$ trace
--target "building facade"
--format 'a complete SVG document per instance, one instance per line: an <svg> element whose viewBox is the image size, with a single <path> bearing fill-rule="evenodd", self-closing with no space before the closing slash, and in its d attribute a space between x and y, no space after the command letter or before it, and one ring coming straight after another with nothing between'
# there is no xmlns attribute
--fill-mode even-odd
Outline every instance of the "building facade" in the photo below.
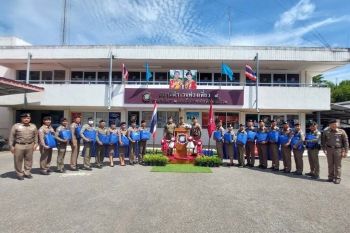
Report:
<svg viewBox="0 0 350 233"><path fill-rule="evenodd" d="M131 118L135 118L139 124L142 119L150 122L154 100L158 101L158 124L156 144L159 144L167 117L174 116L176 123L181 115L188 121L194 116L198 117L200 124L204 127L203 136L204 144L209 143L206 128L208 121L209 100L214 99L214 115L223 120L225 128L230 123L237 129L239 124L249 119L257 121L275 119L281 122L285 120L291 123L300 122L305 129L307 114L330 109L330 89L313 83L311 78L326 71L350 63L350 49L303 48L285 47L238 47L146 46L0 46L0 76L25 82L28 63L28 54L31 53L29 83L45 88L45 92L0 96L1 115L0 122L0 134L7 136L9 126L19 118L19 114L24 111L32 112L34 122L40 124L41 118L48 114L52 115L56 125L62 115L70 120L77 114L81 115L85 123L88 117L93 117L97 123L100 119L118 122L124 121L129 122ZM197 90L169 90L169 70L197 70ZM245 79L245 65L247 64L256 69L255 55L259 54L259 84L257 92L255 83ZM221 63L229 64L234 73L233 81L221 73ZM127 67L129 74L128 80L123 80L121 69L123 63ZM145 63L149 64L152 75L150 80L146 81ZM108 85L111 65L112 86ZM111 53L114 58L110 64Z"/></svg>

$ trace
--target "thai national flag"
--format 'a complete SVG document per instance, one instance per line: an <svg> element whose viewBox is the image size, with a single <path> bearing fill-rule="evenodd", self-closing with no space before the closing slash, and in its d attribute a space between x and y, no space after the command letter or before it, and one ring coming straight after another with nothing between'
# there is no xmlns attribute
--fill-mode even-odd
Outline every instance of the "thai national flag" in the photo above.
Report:
<svg viewBox="0 0 350 233"><path fill-rule="evenodd" d="M126 81L128 78L128 74L129 76L128 71L124 63L122 65L122 76Z"/></svg>
<svg viewBox="0 0 350 233"><path fill-rule="evenodd" d="M152 134L154 140L156 134L157 122L157 104L155 100L154 105L152 116L150 129L150 133Z"/></svg>
<svg viewBox="0 0 350 233"><path fill-rule="evenodd" d="M245 68L245 75L247 79L254 81L258 80L257 79L256 75L252 68L248 65L246 65Z"/></svg>

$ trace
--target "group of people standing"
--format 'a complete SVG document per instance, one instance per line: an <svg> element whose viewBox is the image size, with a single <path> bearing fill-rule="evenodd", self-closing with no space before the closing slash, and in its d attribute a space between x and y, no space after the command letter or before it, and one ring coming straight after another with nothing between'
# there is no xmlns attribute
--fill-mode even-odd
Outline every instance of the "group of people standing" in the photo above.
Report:
<svg viewBox="0 0 350 233"><path fill-rule="evenodd" d="M17 179L22 180L26 178L32 179L31 171L33 160L33 153L39 146L40 154L40 173L43 175L49 175L52 171L50 168L52 157L53 148L57 148L58 153L57 158L57 168L56 172L65 173L64 159L66 154L67 146L71 146L70 170L77 171L80 169L87 170L92 170L91 157L95 157L95 168L102 168L104 157L109 157L110 166L114 167L114 158L119 156L120 166L125 166L125 155L129 153L129 164L141 163L146 152L146 145L151 135L144 120L141 121L141 126L137 128L135 120L131 121L131 125L128 129L125 122L120 122L120 129L117 129L116 124L112 122L108 129L104 120L99 121L98 127L95 127L93 119L89 118L87 124L82 125L80 116L75 117L73 123L69 124L66 118L60 119L60 126L54 130L51 124L51 116L44 116L42 125L38 130L35 125L31 123L31 116L28 112L21 115L21 122L16 124L12 127L9 139L9 144L14 157L14 162ZM79 167L77 161L80 152L84 158L83 165ZM80 151L81 144L85 147Z"/></svg>
<svg viewBox="0 0 350 233"><path fill-rule="evenodd" d="M324 130L323 134L318 130L318 126L316 122L312 122L309 129L309 133L305 134L301 129L300 124L296 123L293 131L289 126L288 122L283 122L282 130L278 128L275 120L271 120L271 128L267 128L264 121L260 119L258 128L254 128L253 121L249 120L246 127L241 123L237 134L234 133L232 125L229 124L226 132L222 126L222 122L218 120L216 123L216 130L214 134L218 156L224 158L224 149L230 160L229 165L233 165L234 151L235 146L237 147L238 159L238 166L243 167L248 166L253 168L255 163L256 147L259 160L258 168L267 169L267 163L269 156L273 165L269 168L275 171L281 171L285 173L290 173L292 169L292 161L291 157L293 152L296 169L292 174L299 175L303 175L303 154L305 149L307 150L310 167L310 172L305 174L314 179L319 179L320 170L319 161L319 152L322 148L327 157L328 167L328 181L339 184L341 180L341 160L346 157L349 149L348 137L345 131L338 128L338 124L336 120L331 120L328 127ZM282 157L283 163L283 169L280 170L280 156Z"/></svg>

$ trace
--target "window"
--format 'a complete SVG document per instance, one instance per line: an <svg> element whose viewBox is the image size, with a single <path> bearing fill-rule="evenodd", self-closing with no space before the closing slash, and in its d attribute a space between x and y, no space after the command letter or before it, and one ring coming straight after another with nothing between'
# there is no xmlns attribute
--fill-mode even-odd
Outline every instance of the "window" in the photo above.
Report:
<svg viewBox="0 0 350 233"><path fill-rule="evenodd" d="M52 83L53 76L53 72L51 71L42 71L42 81L45 83Z"/></svg>
<svg viewBox="0 0 350 233"><path fill-rule="evenodd" d="M121 83L122 81L122 72L112 72L112 82L115 83Z"/></svg>
<svg viewBox="0 0 350 233"><path fill-rule="evenodd" d="M82 118L81 119L82 124L87 124L88 122L88 118L90 118L94 119L94 112L83 112L81 115Z"/></svg>
<svg viewBox="0 0 350 233"><path fill-rule="evenodd" d="M179 114L178 112L170 111L168 112L162 111L158 112L157 113L157 128L164 128L164 127L167 122L168 117L172 116L173 117L173 121L175 124L178 123L179 118Z"/></svg>
<svg viewBox="0 0 350 233"><path fill-rule="evenodd" d="M121 113L119 112L109 112L109 116L108 125L109 127L113 121L115 123L117 127L120 127L121 119Z"/></svg>
<svg viewBox="0 0 350 233"><path fill-rule="evenodd" d="M233 78L231 81L230 79L227 75L227 83L230 85L239 85L240 81L240 73L235 73L233 74Z"/></svg>
<svg viewBox="0 0 350 233"><path fill-rule="evenodd" d="M212 85L212 73L199 73L199 83L202 83L202 85Z"/></svg>
<svg viewBox="0 0 350 233"><path fill-rule="evenodd" d="M30 81L34 81L35 83L39 83L40 77L40 71L30 71Z"/></svg>
<svg viewBox="0 0 350 233"><path fill-rule="evenodd" d="M263 120L265 124L265 126L268 126L266 127L270 126L271 119L271 115L260 115L260 120Z"/></svg>
<svg viewBox="0 0 350 233"><path fill-rule="evenodd" d="M79 71L75 71L71 72L71 80L72 84L79 84L83 83L83 72Z"/></svg>
<svg viewBox="0 0 350 233"><path fill-rule="evenodd" d="M150 78L148 82L146 79L146 72L141 72L141 81L144 83L153 83L153 81L154 73L152 72L150 72L152 76Z"/></svg>
<svg viewBox="0 0 350 233"><path fill-rule="evenodd" d="M96 118L95 122L96 120L96 125L98 126L100 120L104 120L106 122L106 126L109 122L108 123L109 119L109 113L107 112L96 112Z"/></svg>
<svg viewBox="0 0 350 233"><path fill-rule="evenodd" d="M24 70L18 70L17 73L17 80L26 81L26 71Z"/></svg>
<svg viewBox="0 0 350 233"><path fill-rule="evenodd" d="M146 122L146 126L149 127L150 127L151 120L152 118L152 113L154 112L150 111L143 111L142 114L141 120L145 120Z"/></svg>
<svg viewBox="0 0 350 233"><path fill-rule="evenodd" d="M138 111L128 111L128 125L131 125L131 121L134 120L136 120L136 124L139 125L140 119L140 112Z"/></svg>
<svg viewBox="0 0 350 233"><path fill-rule="evenodd" d="M108 83L109 81L109 72L98 72L98 78L97 83L99 84Z"/></svg>
<svg viewBox="0 0 350 233"><path fill-rule="evenodd" d="M214 73L214 85L219 85L217 86L223 85L226 81L226 77L221 75L221 73Z"/></svg>
<svg viewBox="0 0 350 233"><path fill-rule="evenodd" d="M287 86L291 86L295 87L299 86L299 74L287 74L287 82L289 85Z"/></svg>
<svg viewBox="0 0 350 233"><path fill-rule="evenodd" d="M258 114L246 114L246 122L249 122L247 121L252 120L254 122L254 126L257 126L258 122Z"/></svg>
<svg viewBox="0 0 350 233"><path fill-rule="evenodd" d="M271 78L271 74L260 74L260 85L263 86L271 86L272 81Z"/></svg>
<svg viewBox="0 0 350 233"><path fill-rule="evenodd" d="M133 84L134 82L135 84L140 82L140 72L129 72L128 81L129 82Z"/></svg>
<svg viewBox="0 0 350 233"><path fill-rule="evenodd" d="M54 83L63 83L65 79L65 71L63 70L54 70Z"/></svg>
<svg viewBox="0 0 350 233"><path fill-rule="evenodd" d="M285 86L286 80L286 75L284 74L274 74L273 77L274 86Z"/></svg>
<svg viewBox="0 0 350 233"><path fill-rule="evenodd" d="M87 83L85 82L90 83L96 83L96 72L84 72L84 82Z"/></svg>
<svg viewBox="0 0 350 233"><path fill-rule="evenodd" d="M276 122L276 125L281 128L282 126L282 124L285 119L285 115L273 115L272 120L273 118Z"/></svg>
<svg viewBox="0 0 350 233"><path fill-rule="evenodd" d="M167 82L168 79L167 76L168 78L168 73L166 72L155 72L155 79L154 79L156 84L168 84L168 80Z"/></svg>
<svg viewBox="0 0 350 233"><path fill-rule="evenodd" d="M299 121L299 116L297 115L287 115L287 122L288 122L290 127L293 128L294 128L296 122L297 124Z"/></svg>
<svg viewBox="0 0 350 233"><path fill-rule="evenodd" d="M226 129L229 123L230 124L231 124L235 130L239 128L239 113L225 112L215 112L214 115L215 120L219 119L220 121L221 119L224 128Z"/></svg>

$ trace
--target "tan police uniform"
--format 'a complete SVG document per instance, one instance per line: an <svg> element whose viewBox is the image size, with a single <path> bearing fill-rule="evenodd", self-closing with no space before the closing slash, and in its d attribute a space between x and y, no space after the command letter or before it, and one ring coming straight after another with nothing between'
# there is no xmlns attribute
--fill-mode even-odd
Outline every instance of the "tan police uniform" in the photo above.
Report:
<svg viewBox="0 0 350 233"><path fill-rule="evenodd" d="M222 139L220 140L215 140L216 144L217 155L218 155L222 160L224 156L223 147L224 146L223 143L224 128L222 126L218 128L217 126L216 131L220 131L221 133Z"/></svg>
<svg viewBox="0 0 350 233"><path fill-rule="evenodd" d="M119 145L118 150L119 154L120 164L121 166L125 166L125 154L127 153L128 147L124 146L121 145L122 141L122 135L126 136L126 138L128 134L128 130L124 130L120 129L119 132Z"/></svg>
<svg viewBox="0 0 350 233"><path fill-rule="evenodd" d="M287 135L289 139L289 140L286 144L282 145L281 146L282 160L283 158L284 171L289 173L291 170L291 148L290 144L293 133L289 127L287 130L282 129L281 132L282 135Z"/></svg>
<svg viewBox="0 0 350 233"><path fill-rule="evenodd" d="M344 151L347 155L349 148L349 146L348 137L345 131L341 129L332 130L331 128L327 128L329 129L325 130L322 136L322 148L327 152L328 172L328 176L329 180L331 180L340 181L341 177L341 171L342 151Z"/></svg>
<svg viewBox="0 0 350 233"><path fill-rule="evenodd" d="M254 167L255 161L255 140L250 140L248 139L246 146L246 154L247 164L245 165L249 166ZM246 132L251 131L256 131L254 126L251 126L246 128Z"/></svg>
<svg viewBox="0 0 350 233"><path fill-rule="evenodd" d="M70 165L71 169L77 169L78 167L78 166L77 162L80 150L80 140L81 136L76 134L76 128L81 126L81 125L74 122L70 125L70 127L72 136L71 151L71 156Z"/></svg>
<svg viewBox="0 0 350 233"><path fill-rule="evenodd" d="M319 153L321 142L321 133L317 130L316 130L312 132L309 132L314 135L316 138L312 140L307 140L304 142L309 143L315 143L315 146L311 148L307 148L309 164L310 164L310 175L313 176L319 177L320 170L319 161Z"/></svg>
<svg viewBox="0 0 350 233"><path fill-rule="evenodd" d="M244 159L245 153L245 145L241 143L238 141L236 141L237 148L238 154L238 162L239 166L244 166L245 164L245 157ZM237 135L240 134L247 134L247 133L244 129L242 130L238 130Z"/></svg>
<svg viewBox="0 0 350 233"><path fill-rule="evenodd" d="M88 124L84 124L81 130L80 135L83 140L84 146L83 154L84 160L84 167L87 168L91 168L91 158L93 151L93 142L89 141L89 139L84 136L84 132L85 130L89 130L90 131L95 130L95 127Z"/></svg>
<svg viewBox="0 0 350 233"><path fill-rule="evenodd" d="M278 141L269 140L269 150L271 157L272 164L272 168L274 168L274 170L279 170L279 146ZM270 132L273 131L278 131L279 133L279 127L275 126L270 128Z"/></svg>
<svg viewBox="0 0 350 233"><path fill-rule="evenodd" d="M141 140L140 138L139 145L139 149L140 161L138 162L142 162L145 154L146 152L146 150L147 140ZM138 129L143 130L148 130L144 127L141 127Z"/></svg>
<svg viewBox="0 0 350 233"><path fill-rule="evenodd" d="M131 133L134 132L138 132L138 128L134 127L136 128L129 127L127 136L130 142L129 143L129 162L130 164L134 164L137 156L137 158L139 157L138 152L139 154L138 146L138 142L132 140L131 137Z"/></svg>
<svg viewBox="0 0 350 233"><path fill-rule="evenodd" d="M171 140L172 137L174 137L174 132L176 127L175 123L170 123L168 122L164 127L164 132L166 141L167 140ZM173 153L173 148L168 148L167 153L167 155L172 155Z"/></svg>
<svg viewBox="0 0 350 233"><path fill-rule="evenodd" d="M53 134L55 133L51 125L49 126L43 125L39 128L38 132L39 136L39 142L40 148L39 146L41 156L40 159L40 166L41 172L47 172L49 169L50 171L50 165L52 158L52 148L47 148L47 146L44 139L45 135L49 133Z"/></svg>
<svg viewBox="0 0 350 233"><path fill-rule="evenodd" d="M57 171L63 172L64 170L64 160L66 152L67 145L69 142L63 139L59 136L61 131L64 130L69 130L69 128L62 125L60 125L56 130L55 137L57 141L58 145L57 146L58 151L57 160Z"/></svg>
<svg viewBox="0 0 350 233"><path fill-rule="evenodd" d="M96 162L96 166L101 167L103 166L103 162L106 151L106 149L107 145L103 145L103 144L100 140L98 136L98 134L107 135L109 135L109 129L105 127L103 128L98 127L96 131L97 151L96 158L95 156Z"/></svg>
<svg viewBox="0 0 350 233"><path fill-rule="evenodd" d="M300 137L300 138L299 142L292 147L295 162L296 166L296 173L298 174L302 174L303 170L303 156L304 150L305 150L303 145L305 140L305 134L300 130L301 131L296 131L295 129L293 137L294 136L296 136ZM298 145L299 147L301 144L301 149L298 149Z"/></svg>
<svg viewBox="0 0 350 233"><path fill-rule="evenodd" d="M257 145L259 160L259 167L263 168L267 168L267 158L268 148L267 141L263 142L258 142L257 140ZM257 131L259 132L268 133L268 131L266 127L261 128L259 127Z"/></svg>
<svg viewBox="0 0 350 233"><path fill-rule="evenodd" d="M190 130L190 136L192 136L195 141L200 140L201 138L201 127L199 123L195 123L197 124L192 124L192 126Z"/></svg>
<svg viewBox="0 0 350 233"><path fill-rule="evenodd" d="M227 133L231 133L231 138L232 140L230 142L226 142L225 140L225 150L226 154L229 158L230 159L230 163L231 165L233 164L234 154L234 144L236 140L235 134L234 131L227 131Z"/></svg>
<svg viewBox="0 0 350 233"><path fill-rule="evenodd" d="M37 128L34 124L30 123L27 125L21 123L17 123L12 127L9 138L9 145L14 148L14 165L16 173L18 177L23 177L24 175L28 176L31 175L31 171L33 158L33 154L34 148L38 143L38 132ZM24 163L24 172L23 169L23 161Z"/></svg>

